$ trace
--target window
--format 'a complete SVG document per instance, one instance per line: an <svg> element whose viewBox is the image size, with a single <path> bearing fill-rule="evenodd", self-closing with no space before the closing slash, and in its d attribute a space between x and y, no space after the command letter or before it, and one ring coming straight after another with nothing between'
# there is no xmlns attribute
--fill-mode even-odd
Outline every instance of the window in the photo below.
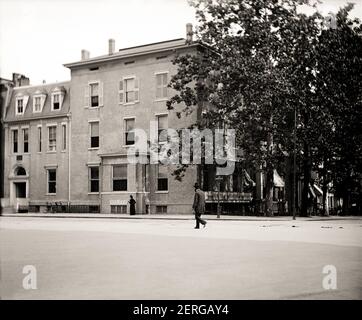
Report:
<svg viewBox="0 0 362 320"><path fill-rule="evenodd" d="M67 142L67 133L66 124L62 124L62 151L65 151L66 150Z"/></svg>
<svg viewBox="0 0 362 320"><path fill-rule="evenodd" d="M99 105L99 84L97 83L94 83L90 84L91 104L91 107L98 107Z"/></svg>
<svg viewBox="0 0 362 320"><path fill-rule="evenodd" d="M60 94L53 94L53 110L59 110L60 108Z"/></svg>
<svg viewBox="0 0 362 320"><path fill-rule="evenodd" d="M168 79L168 73L158 73L160 74L156 74L156 99L164 99L168 97L167 91Z"/></svg>
<svg viewBox="0 0 362 320"><path fill-rule="evenodd" d="M99 148L99 122L90 122L90 147L93 148Z"/></svg>
<svg viewBox="0 0 362 320"><path fill-rule="evenodd" d="M84 104L85 108L97 108L103 106L103 86L102 82L98 81L92 81L87 84L85 88Z"/></svg>
<svg viewBox="0 0 362 320"><path fill-rule="evenodd" d="M24 99L18 99L17 102L17 114L22 114L24 113L23 100Z"/></svg>
<svg viewBox="0 0 362 320"><path fill-rule="evenodd" d="M41 97L39 96L35 96L33 102L34 100L34 110L32 111L36 112L40 112L41 110Z"/></svg>
<svg viewBox="0 0 362 320"><path fill-rule="evenodd" d="M26 176L26 170L22 167L18 167L15 172L16 176Z"/></svg>
<svg viewBox="0 0 362 320"><path fill-rule="evenodd" d="M48 129L48 151L56 151L56 126L49 126Z"/></svg>
<svg viewBox="0 0 362 320"><path fill-rule="evenodd" d="M139 101L139 82L137 78L133 77L129 78L127 78L120 81L119 88L119 103L134 103Z"/></svg>
<svg viewBox="0 0 362 320"><path fill-rule="evenodd" d="M161 205L160 206L156 206L156 213L167 213L167 206Z"/></svg>
<svg viewBox="0 0 362 320"><path fill-rule="evenodd" d="M62 85L61 87L57 87L52 90L51 99L51 110L53 111L57 111L61 110L65 95L66 91L64 87Z"/></svg>
<svg viewBox="0 0 362 320"><path fill-rule="evenodd" d="M159 115L158 117L157 115L158 129L158 142L161 143L167 142L167 138L168 120L168 116L166 115Z"/></svg>
<svg viewBox="0 0 362 320"><path fill-rule="evenodd" d="M42 90L36 90L33 96L33 111L34 113L38 113L42 112L46 99L47 95L46 93L41 91Z"/></svg>
<svg viewBox="0 0 362 320"><path fill-rule="evenodd" d="M113 191L127 191L127 164L122 164L124 165L114 165L113 168L113 173L112 177L113 183Z"/></svg>
<svg viewBox="0 0 362 320"><path fill-rule="evenodd" d="M133 145L135 142L134 130L135 124L135 119L125 119L125 144L128 145Z"/></svg>
<svg viewBox="0 0 362 320"><path fill-rule="evenodd" d="M89 192L99 192L99 167L89 167Z"/></svg>
<svg viewBox="0 0 362 320"><path fill-rule="evenodd" d="M15 101L15 115L23 115L24 113L28 102L29 96L27 95L18 94Z"/></svg>
<svg viewBox="0 0 362 320"><path fill-rule="evenodd" d="M118 213L122 214L126 214L127 212L127 205L111 205L111 213L114 214Z"/></svg>
<svg viewBox="0 0 362 320"><path fill-rule="evenodd" d="M28 128L24 128L23 130L22 128L23 136L23 151L24 153L28 153L29 151L29 130Z"/></svg>
<svg viewBox="0 0 362 320"><path fill-rule="evenodd" d="M41 152L42 150L42 127L38 127L38 152Z"/></svg>
<svg viewBox="0 0 362 320"><path fill-rule="evenodd" d="M48 191L47 189L48 194L56 194L56 169L49 169L47 170L48 182Z"/></svg>
<svg viewBox="0 0 362 320"><path fill-rule="evenodd" d="M168 189L168 167L164 165L159 164L158 167L158 179L157 190L160 191L167 191Z"/></svg>
<svg viewBox="0 0 362 320"><path fill-rule="evenodd" d="M14 130L12 131L13 153L18 153L18 130Z"/></svg>
<svg viewBox="0 0 362 320"><path fill-rule="evenodd" d="M100 213L100 206L96 205L91 205L87 208L89 209L89 213Z"/></svg>

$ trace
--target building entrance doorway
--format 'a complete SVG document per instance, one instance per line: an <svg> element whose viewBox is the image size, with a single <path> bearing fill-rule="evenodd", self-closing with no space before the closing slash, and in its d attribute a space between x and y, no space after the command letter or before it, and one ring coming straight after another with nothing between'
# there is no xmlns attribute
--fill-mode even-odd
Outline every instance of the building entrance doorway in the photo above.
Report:
<svg viewBox="0 0 362 320"><path fill-rule="evenodd" d="M16 198L26 198L26 182L14 182L15 186Z"/></svg>

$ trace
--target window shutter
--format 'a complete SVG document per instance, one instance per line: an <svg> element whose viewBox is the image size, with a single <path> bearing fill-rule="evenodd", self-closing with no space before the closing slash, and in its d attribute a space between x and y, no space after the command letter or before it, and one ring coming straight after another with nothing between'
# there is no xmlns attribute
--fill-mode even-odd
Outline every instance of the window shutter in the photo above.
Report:
<svg viewBox="0 0 362 320"><path fill-rule="evenodd" d="M37 111L35 109L36 101L36 97L33 97L33 111Z"/></svg>
<svg viewBox="0 0 362 320"><path fill-rule="evenodd" d="M119 103L122 104L124 103L124 88L123 81L122 79L119 83Z"/></svg>
<svg viewBox="0 0 362 320"><path fill-rule="evenodd" d="M59 99L59 109L63 108L62 107L62 106L64 99L65 94L63 91L61 94L60 92Z"/></svg>
<svg viewBox="0 0 362 320"><path fill-rule="evenodd" d="M103 82L99 82L99 94L98 92L99 98L99 106L103 106Z"/></svg>
<svg viewBox="0 0 362 320"><path fill-rule="evenodd" d="M27 95L26 94L23 98L23 112L25 112L27 105L27 104L29 100L29 96Z"/></svg>
<svg viewBox="0 0 362 320"><path fill-rule="evenodd" d="M135 78L134 83L135 88L134 86L135 103L136 102L140 101L139 100L139 79L137 78Z"/></svg>
<svg viewBox="0 0 362 320"><path fill-rule="evenodd" d="M156 86L159 87L162 85L162 78L161 80L162 74L157 74L156 77Z"/></svg>
<svg viewBox="0 0 362 320"><path fill-rule="evenodd" d="M84 107L88 108L89 106L89 102L90 98L89 100L90 91L89 84L87 84L85 88L84 101Z"/></svg>
<svg viewBox="0 0 362 320"><path fill-rule="evenodd" d="M42 111L46 100L47 94L46 96L45 94L41 96L41 111Z"/></svg>

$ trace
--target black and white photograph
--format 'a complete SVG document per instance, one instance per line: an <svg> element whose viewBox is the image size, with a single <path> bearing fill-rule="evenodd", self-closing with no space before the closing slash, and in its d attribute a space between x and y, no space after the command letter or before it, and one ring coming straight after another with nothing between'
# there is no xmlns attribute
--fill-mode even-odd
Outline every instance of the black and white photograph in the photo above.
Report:
<svg viewBox="0 0 362 320"><path fill-rule="evenodd" d="M133 303L127 310L128 319L175 318L238 319L230 301L271 300L362 300L362 2L342 0L60 0L0 0L0 209L0 300L115 300ZM171 307L162 301L178 301Z"/></svg>

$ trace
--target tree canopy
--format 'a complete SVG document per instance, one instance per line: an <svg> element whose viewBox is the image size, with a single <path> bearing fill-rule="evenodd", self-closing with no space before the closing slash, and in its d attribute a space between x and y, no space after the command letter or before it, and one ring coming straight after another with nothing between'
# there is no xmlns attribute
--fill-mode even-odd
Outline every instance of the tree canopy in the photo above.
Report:
<svg viewBox="0 0 362 320"><path fill-rule="evenodd" d="M245 161L256 167L262 167L266 173L266 214L271 214L273 179L273 170L295 151L298 155L298 161L302 162L304 183L302 213L306 214L308 191L312 168L317 170L321 167L333 172L330 179L336 182L350 178L352 174L356 179L361 173L361 68L362 64L361 27L358 19L349 19L349 13L353 6L349 5L338 12L335 26L327 28L324 22L326 18L316 11L308 16L299 10L300 5L312 6L309 0L195 0L190 3L195 8L198 22L197 36L200 43L199 54L180 55L173 61L178 67L178 73L171 78L170 87L178 92L167 103L169 109L182 102L185 107L178 116L189 115L197 106L207 110L198 126L216 127L222 125L235 129L237 145L244 151ZM297 138L296 151L293 138L295 112L297 116Z"/></svg>

